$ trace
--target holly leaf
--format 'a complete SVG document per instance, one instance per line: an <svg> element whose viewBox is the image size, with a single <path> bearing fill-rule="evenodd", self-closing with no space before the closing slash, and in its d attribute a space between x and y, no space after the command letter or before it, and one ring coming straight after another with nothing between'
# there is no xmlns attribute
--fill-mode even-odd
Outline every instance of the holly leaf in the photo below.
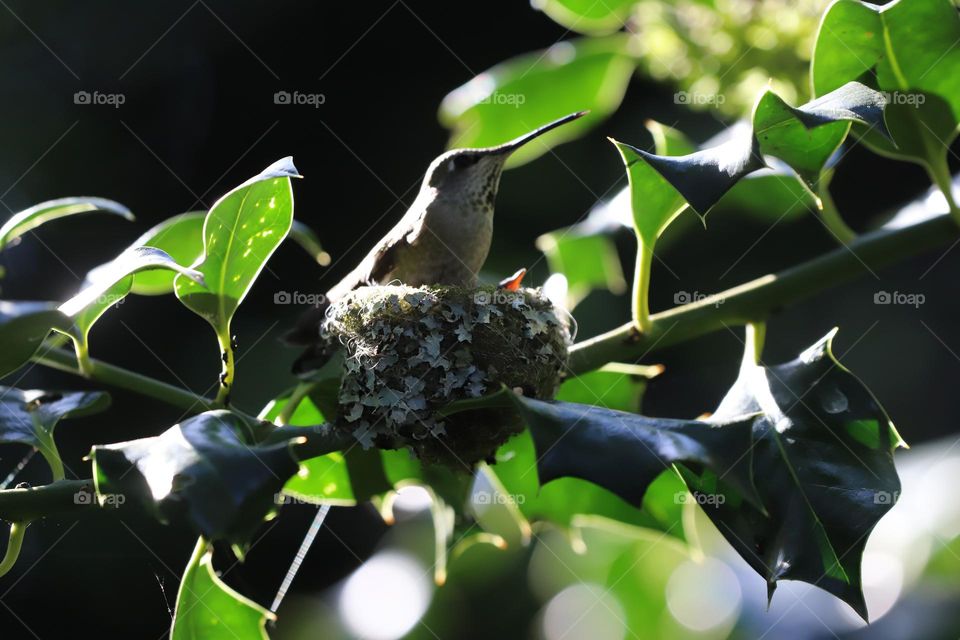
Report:
<svg viewBox="0 0 960 640"><path fill-rule="evenodd" d="M509 393L509 397L526 421L536 448L539 483L545 485L558 478L569 477L580 478L601 486L638 508L642 507L644 495L649 485L663 472L680 462L705 468L721 476L745 498L760 505L751 478L749 461L751 418L739 416L727 422L706 422L648 417L601 407L556 401L546 402Z"/></svg>
<svg viewBox="0 0 960 640"><path fill-rule="evenodd" d="M131 292L135 273L151 270L162 269L181 274L197 283L203 283L203 273L180 265L167 253L157 248L145 246L133 246L109 263L91 272L83 289L72 298L58 308L73 324L65 331L57 329L74 339L78 359L82 364L87 358L89 332L95 322L112 306L117 304Z"/></svg>
<svg viewBox="0 0 960 640"><path fill-rule="evenodd" d="M644 241L652 243L687 204L702 217L743 177L766 166L764 155L776 157L786 162L812 191L823 168L847 135L852 121L883 131L883 110L886 100L881 94L857 82L850 82L815 100L794 109L770 91L763 93L754 110L752 128L731 129L730 137L720 144L681 156L665 156L654 154L614 141L623 156L629 177L635 226Z"/></svg>
<svg viewBox="0 0 960 640"><path fill-rule="evenodd" d="M69 327L70 322L63 313L58 310L55 303L32 301L0 301L0 377L6 376L27 362L34 355L54 327L65 330Z"/></svg>
<svg viewBox="0 0 960 640"><path fill-rule="evenodd" d="M138 247L151 247L164 251L179 265L193 265L203 254L203 223L207 212L193 211L172 217L152 227L131 244L128 251ZM173 281L177 273L169 270L158 269L137 273L134 277L130 292L141 295L163 295L173 291ZM114 260L91 270L85 278L89 281L99 281L115 268Z"/></svg>
<svg viewBox="0 0 960 640"><path fill-rule="evenodd" d="M177 598L170 640L208 640L212 638L228 637L235 640L268 640L266 629L266 620L274 620L275 616L263 607L235 591L219 578L213 568L213 552L201 537L193 555L182 576Z"/></svg>
<svg viewBox="0 0 960 640"><path fill-rule="evenodd" d="M748 362L710 421L728 422L745 415L753 415L752 468L766 514L748 502L736 500L710 478L684 473L693 491L725 496L704 510L735 549L768 583L768 593L771 598L779 579L803 580L838 596L866 620L867 613L862 592L860 562L869 533L895 501L901 486L893 462L893 449L904 444L882 408L864 385L835 359L830 346L835 330L787 364L765 367Z"/></svg>
<svg viewBox="0 0 960 640"><path fill-rule="evenodd" d="M884 111L888 100L881 94L858 82L850 82L825 95L796 108L790 106L770 90L765 92L756 105L753 116L754 132L758 139L762 153L778 158L790 166L816 198L821 173L831 157L839 148L848 134L852 123L857 123L889 137L884 121Z"/></svg>
<svg viewBox="0 0 960 640"><path fill-rule="evenodd" d="M886 116L893 143L879 135L860 132L866 143L878 153L924 165L930 170L946 172L945 160L948 147L956 136L960 115L960 52L955 45L960 36L960 18L950 0L897 0L881 7L853 0L839 0L831 5L823 17L816 40L811 71L814 93L822 95L852 80L861 80L891 94L892 102Z"/></svg>
<svg viewBox="0 0 960 640"><path fill-rule="evenodd" d="M0 227L0 251L24 234L49 221L81 213L93 211L102 211L120 216L128 220L134 220L134 215L124 206L111 200L101 198L81 197L69 197L43 202L15 214Z"/></svg>
<svg viewBox="0 0 960 640"><path fill-rule="evenodd" d="M589 110L585 116L546 134L512 154L507 166L515 166L534 159L559 144L577 138L614 112L619 106L635 67L626 50L627 40L622 34L601 38L589 38L559 43L544 51L536 51L513 58L479 74L444 97L439 112L439 121L452 131L449 147L490 147L528 132L539 123L550 122L570 113Z"/></svg>
<svg viewBox="0 0 960 640"><path fill-rule="evenodd" d="M104 411L110 404L109 395L103 392L66 392L35 390L24 390L0 386L0 443L20 443L36 448L44 457L51 469L54 480L64 479L64 468L54 440L54 429L61 419L86 416Z"/></svg>
<svg viewBox="0 0 960 640"><path fill-rule="evenodd" d="M298 471L299 466L288 442L269 445L254 444L250 426L245 419L230 411L207 411L172 427L159 436L110 445L95 446L90 454L96 491L101 495L120 494L143 505L164 523L177 516L184 516L201 535L210 540L225 539L236 546L246 543L259 525L273 513L277 502L276 497L286 481Z"/></svg>
<svg viewBox="0 0 960 640"><path fill-rule="evenodd" d="M209 322L220 336L228 336L231 319L270 257L289 232L293 218L293 198L290 178L299 176L291 158L287 156L221 197L211 208L205 219L203 233L204 251L203 258L192 266L204 276L204 284L179 275L174 282L176 294L183 304Z"/></svg>

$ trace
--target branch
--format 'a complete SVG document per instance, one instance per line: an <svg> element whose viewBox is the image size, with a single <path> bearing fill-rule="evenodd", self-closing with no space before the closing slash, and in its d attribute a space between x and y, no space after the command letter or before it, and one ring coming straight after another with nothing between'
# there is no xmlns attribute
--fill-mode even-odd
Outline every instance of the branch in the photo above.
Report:
<svg viewBox="0 0 960 640"><path fill-rule="evenodd" d="M609 362L636 360L651 351L689 340L731 325L741 325L764 320L772 313L821 291L861 276L869 269L878 269L957 239L957 225L949 215L939 215L911 225L895 229L882 229L859 237L848 245L776 274L770 274L695 302L652 315L650 331L642 334L636 330L632 322L606 333L573 345L570 354L569 367L575 375L598 369Z"/></svg>
<svg viewBox="0 0 960 640"><path fill-rule="evenodd" d="M76 515L93 512L98 505L96 501L87 498L95 495L92 480L60 480L44 486L10 489L0 491L0 519L11 522L28 523L48 516L59 515Z"/></svg>
<svg viewBox="0 0 960 640"><path fill-rule="evenodd" d="M187 411L198 412L220 408L214 401L167 383L162 382L135 372L91 358L89 361L90 371L85 377L110 385L152 397ZM33 356L32 360L42 365L77 375L82 375L73 352L62 349L52 349L45 352L39 352Z"/></svg>

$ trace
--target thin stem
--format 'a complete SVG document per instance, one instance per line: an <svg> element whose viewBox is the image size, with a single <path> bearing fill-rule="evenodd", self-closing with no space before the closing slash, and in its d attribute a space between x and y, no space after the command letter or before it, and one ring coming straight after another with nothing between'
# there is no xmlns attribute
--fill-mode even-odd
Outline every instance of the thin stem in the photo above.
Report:
<svg viewBox="0 0 960 640"><path fill-rule="evenodd" d="M311 391L315 387L315 383L309 382L304 382L298 384L291 394L287 402L283 407L277 417L276 424L283 426L289 424L298 407Z"/></svg>
<svg viewBox="0 0 960 640"><path fill-rule="evenodd" d="M821 207L819 214L824 224L835 236L839 242L847 245L854 241L857 236L856 232L847 225L838 210L830 192L828 184L823 186L818 190L821 203Z"/></svg>
<svg viewBox="0 0 960 640"><path fill-rule="evenodd" d="M4 556L0 562L0 578L11 570L19 556L28 523L18 522L13 522L10 526L9 538L6 551Z"/></svg>
<svg viewBox="0 0 960 640"><path fill-rule="evenodd" d="M761 362L766 333L766 322L753 322L746 325L745 347L744 354L744 364L759 365Z"/></svg>
<svg viewBox="0 0 960 640"><path fill-rule="evenodd" d="M650 283L650 275L653 258L653 248L651 243L647 243L638 235L638 247L633 284L633 322L636 329L642 333L647 333L650 329L649 293Z"/></svg>
<svg viewBox="0 0 960 640"><path fill-rule="evenodd" d="M862 235L850 244L776 274L770 274L715 295L653 315L649 332L638 335L632 322L594 338L579 343L571 349L569 366L573 373L579 374L594 370L612 361L626 362L641 357L647 353L728 327L758 321L785 306L889 264L951 242L957 238L956 225L950 216L940 215L901 228L889 228Z"/></svg>
<svg viewBox="0 0 960 640"><path fill-rule="evenodd" d="M92 371L93 367L90 359L88 342L84 339L78 339L74 339L75 350L79 373L84 377L90 378L92 375Z"/></svg>
<svg viewBox="0 0 960 640"><path fill-rule="evenodd" d="M228 406L230 402L231 390L234 382L235 370L234 349L229 324L224 328L217 331L217 337L221 353L222 369L220 374L218 391L215 402L218 406L224 407Z"/></svg>
<svg viewBox="0 0 960 640"><path fill-rule="evenodd" d="M184 410L199 412L217 408L213 401L183 389L128 370L117 366L109 364L90 358L90 378L106 384L152 397ZM74 354L64 349L53 349L39 352L33 356L32 360L39 364L77 375L81 375Z"/></svg>

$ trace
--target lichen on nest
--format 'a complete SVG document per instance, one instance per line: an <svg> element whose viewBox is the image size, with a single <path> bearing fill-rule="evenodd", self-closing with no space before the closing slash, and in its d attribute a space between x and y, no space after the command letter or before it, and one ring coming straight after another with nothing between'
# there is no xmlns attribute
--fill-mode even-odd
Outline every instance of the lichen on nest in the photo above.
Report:
<svg viewBox="0 0 960 640"><path fill-rule="evenodd" d="M455 467L470 468L479 461L491 458L497 447L522 427L510 411L489 409L471 411L440 418L435 411L457 400L479 397L505 386L522 389L530 397L550 398L556 393L566 361L570 334L565 316L537 289L504 290L492 286L475 288L443 286L415 287L394 285L361 287L331 306L322 330L327 338L341 341L347 351L339 394L340 414L337 427L350 430L363 447L398 448L406 445L425 463L439 462Z"/></svg>

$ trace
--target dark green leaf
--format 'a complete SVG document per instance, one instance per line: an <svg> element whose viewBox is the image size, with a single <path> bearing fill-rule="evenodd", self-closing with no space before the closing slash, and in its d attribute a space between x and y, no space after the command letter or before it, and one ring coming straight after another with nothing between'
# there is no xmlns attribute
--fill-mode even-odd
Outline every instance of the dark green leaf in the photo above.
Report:
<svg viewBox="0 0 960 640"><path fill-rule="evenodd" d="M25 233L49 221L76 214L93 211L102 211L115 214L130 220L134 219L133 214L124 206L114 201L101 198L69 197L43 202L13 215L0 229L0 250Z"/></svg>
<svg viewBox="0 0 960 640"><path fill-rule="evenodd" d="M870 531L896 500L900 485L893 463L893 449L903 443L889 419L867 388L834 358L830 346L833 332L791 362L766 368L747 363L711 420L726 421L761 412L753 421L752 468L766 513L715 486L715 478L685 474L693 490L713 495L727 495L727 499L705 510L733 547L768 581L770 596L780 579L800 580L815 584L844 600L864 618L868 617L861 589L860 560Z"/></svg>
<svg viewBox="0 0 960 640"><path fill-rule="evenodd" d="M578 137L604 119L618 108L634 68L633 63L626 53L627 38L618 35L605 38L584 39L559 43L547 50L530 53L506 61L480 74L445 97L441 105L439 115L441 123L452 130L451 147L484 147L493 146L528 132L538 125L581 110L590 110L589 114L541 137L536 142L522 147L511 156L509 164L516 165L534 159L558 144Z"/></svg>
<svg viewBox="0 0 960 640"><path fill-rule="evenodd" d="M527 422L537 450L537 470L540 484L545 485L557 478L566 477L580 478L604 487L638 508L642 506L647 487L662 473L678 462L701 466L722 476L744 496L759 504L750 476L749 456L752 419L739 416L723 423L653 418L593 406L555 401L547 402L510 394L515 405Z"/></svg>
<svg viewBox="0 0 960 640"><path fill-rule="evenodd" d="M246 544L255 530L275 509L278 494L287 480L297 472L299 467L288 442L271 445L251 444L250 426L243 418L228 411L209 411L175 425L159 436L110 445L96 446L91 453L96 487L99 494L124 494L128 500L138 501L164 522L183 513L200 534L211 540L225 539L237 545Z"/></svg>
<svg viewBox="0 0 960 640"><path fill-rule="evenodd" d="M39 450L50 466L55 480L64 479L64 470L54 439L54 429L61 419L88 415L104 411L110 404L110 397L105 392L64 392L33 390L25 391L13 388L0 386L0 443L19 443L31 446Z"/></svg>
<svg viewBox="0 0 960 640"><path fill-rule="evenodd" d="M171 633L171 640L210 640L227 637L232 640L269 640L265 628L267 620L272 620L276 617L263 607L232 589L219 578L213 568L213 550L208 548L205 541L201 539L181 579Z"/></svg>
<svg viewBox="0 0 960 640"><path fill-rule="evenodd" d="M59 311L54 303L28 301L0 301L0 377L5 376L14 371L24 364L34 355L53 328L65 330L70 326L70 322L63 313Z"/></svg>
<svg viewBox="0 0 960 640"><path fill-rule="evenodd" d="M220 335L228 335L231 318L270 257L289 232L293 218L293 198L290 178L299 176L289 156L277 162L222 197L211 207L204 224L204 255L202 261L192 266L205 276L205 286L190 279L178 276L175 281L176 295L186 306L209 322Z"/></svg>

